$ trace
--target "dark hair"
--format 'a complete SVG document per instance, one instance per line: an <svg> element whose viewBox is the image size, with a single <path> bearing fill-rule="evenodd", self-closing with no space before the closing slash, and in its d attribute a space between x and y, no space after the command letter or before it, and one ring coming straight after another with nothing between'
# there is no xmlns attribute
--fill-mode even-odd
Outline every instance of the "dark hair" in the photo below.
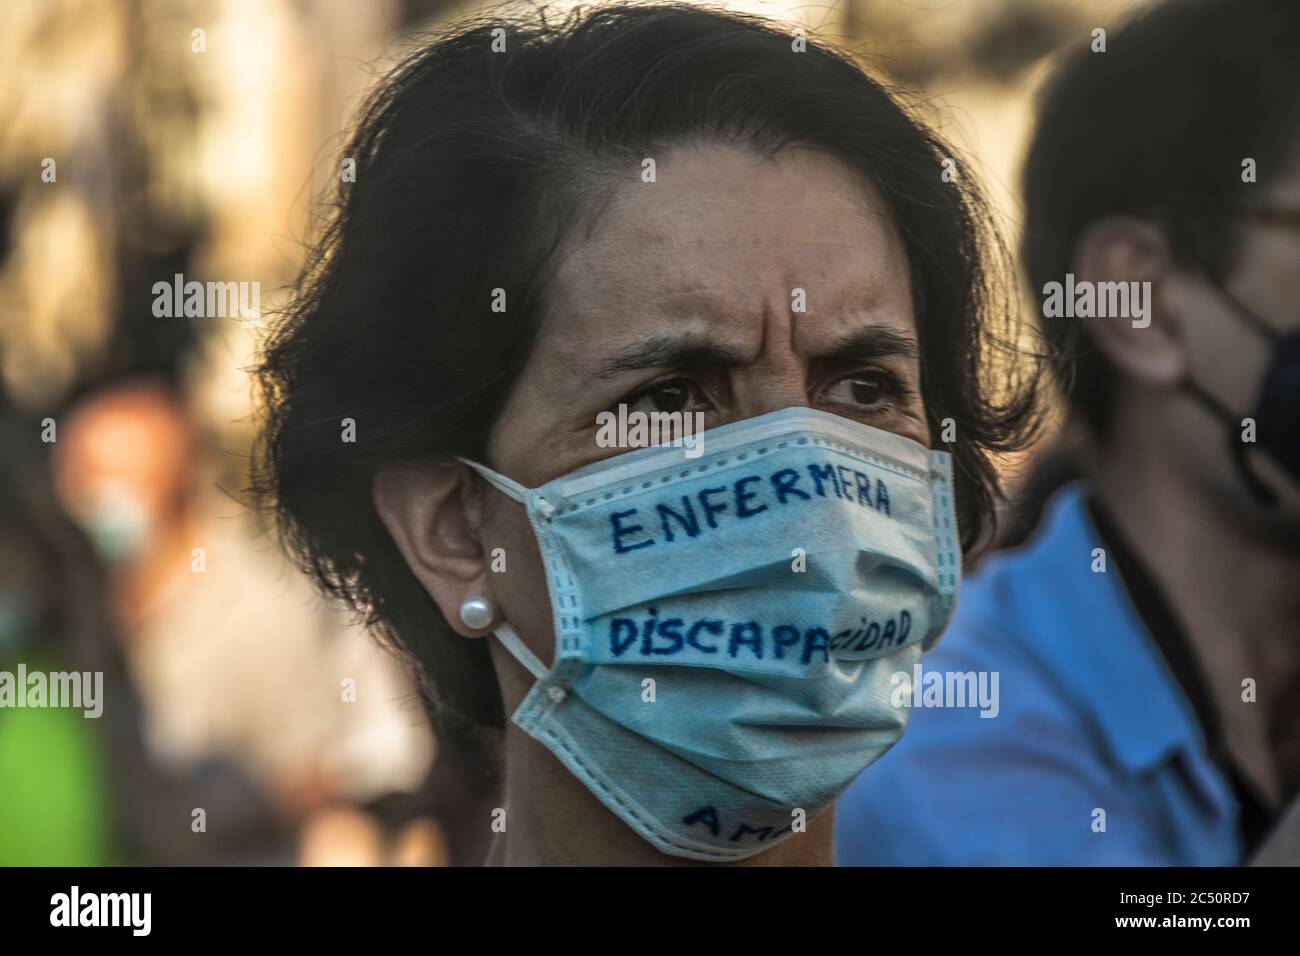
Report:
<svg viewBox="0 0 1300 956"><path fill-rule="evenodd" d="M985 269L987 207L959 163L955 184L942 175L948 151L847 57L815 45L795 54L791 36L757 19L676 5L642 4L575 14L559 25L540 20L480 20L410 55L373 94L344 155L356 161L355 183L341 185L335 215L315 250L258 372L268 419L258 454L256 488L273 499L287 544L319 582L422 663L435 710L493 726L504 721L485 643L456 638L403 560L372 505L372 479L385 466L482 456L487 437L529 350L544 297L549 256L583 210L598 209L607 188L601 171L685 140L717 138L773 150L795 142L834 155L875 184L891 208L908 253L922 353L922 383L936 435L947 417L955 422L958 515L967 547L987 531L997 487L989 452L1020 448L1036 420L1037 371L1018 378L1012 364L993 362L1007 338L990 324L1013 314L992 304L993 288ZM512 306L508 314L490 313L491 289L506 288ZM356 421L356 442L340 442L340 421Z"/></svg>
<svg viewBox="0 0 1300 956"><path fill-rule="evenodd" d="M1107 51L1094 53L1085 45L1058 70L1040 96L1039 123L1024 168L1026 218L1021 255L1034 292L1069 273L1077 239L1090 223L1110 215L1142 216L1162 225L1176 261L1221 281L1232 266L1239 233L1231 213L1277 175L1300 133L1300 4L1294 0L1173 0L1143 13L1107 38ZM1115 382L1112 368L1087 342L1078 319L1045 319L1045 335L1067 361L1060 366L1073 410L1100 436L1108 432ZM1242 182L1242 161L1256 159L1259 183Z"/></svg>

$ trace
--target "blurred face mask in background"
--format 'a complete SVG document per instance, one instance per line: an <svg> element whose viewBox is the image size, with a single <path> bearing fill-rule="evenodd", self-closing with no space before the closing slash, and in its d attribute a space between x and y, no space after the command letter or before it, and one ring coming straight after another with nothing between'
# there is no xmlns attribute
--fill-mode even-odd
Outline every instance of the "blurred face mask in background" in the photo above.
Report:
<svg viewBox="0 0 1300 956"><path fill-rule="evenodd" d="M153 518L148 506L136 495L117 484L103 484L74 507L74 519L90 539L95 551L106 564L113 566L131 563L146 551L152 538Z"/></svg>
<svg viewBox="0 0 1300 956"><path fill-rule="evenodd" d="M537 659L507 622L495 636L538 679L512 720L544 745L614 813L663 853L702 861L738 861L779 843L827 808L858 774L901 738L909 710L891 705L891 675L910 670L946 627L956 600L961 562L951 485L951 458L908 439L824 412L795 407L706 431L702 457L686 459L679 448L647 448L610 458L530 490L478 463L465 462L526 508L545 563L557 647L551 668Z"/></svg>
<svg viewBox="0 0 1300 956"><path fill-rule="evenodd" d="M1197 383L1189 382L1188 387L1192 394L1227 425L1231 456L1244 483L1260 502L1273 505L1278 497L1255 473L1247 458L1248 445L1239 439L1242 418L1254 419L1257 446L1277 463L1293 482L1300 488L1300 328L1284 334L1277 330L1217 283L1208 280L1243 325L1272 343L1272 357L1261 382L1253 408L1242 416L1235 415Z"/></svg>

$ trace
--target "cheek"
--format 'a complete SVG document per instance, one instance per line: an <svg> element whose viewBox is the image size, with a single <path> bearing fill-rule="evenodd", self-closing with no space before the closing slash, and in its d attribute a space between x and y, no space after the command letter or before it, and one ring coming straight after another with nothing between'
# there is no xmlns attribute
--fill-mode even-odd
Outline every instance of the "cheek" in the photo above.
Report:
<svg viewBox="0 0 1300 956"><path fill-rule="evenodd" d="M539 659L549 665L553 660L554 642L551 610L543 563L533 531L522 506L508 501L498 504L485 519L482 529L482 542L487 556L488 582L492 598L505 618Z"/></svg>
<svg viewBox="0 0 1300 956"><path fill-rule="evenodd" d="M1213 324L1205 322L1195 329L1199 336L1195 344L1193 374L1215 392L1231 408L1245 413L1257 395L1271 357L1270 347L1234 316L1224 310L1215 314ZM1223 361L1224 356L1230 357L1231 361Z"/></svg>

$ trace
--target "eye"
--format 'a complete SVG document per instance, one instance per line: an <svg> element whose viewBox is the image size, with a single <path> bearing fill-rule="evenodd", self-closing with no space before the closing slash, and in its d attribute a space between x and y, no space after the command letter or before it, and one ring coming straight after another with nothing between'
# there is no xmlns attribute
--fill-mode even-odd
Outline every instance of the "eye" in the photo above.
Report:
<svg viewBox="0 0 1300 956"><path fill-rule="evenodd" d="M827 399L836 403L882 410L906 397L909 391L896 376L883 370L862 370L838 380L828 390Z"/></svg>
<svg viewBox="0 0 1300 956"><path fill-rule="evenodd" d="M685 378L677 377L657 382L635 393L624 400L630 411L673 413L684 410L690 402L692 394L693 384Z"/></svg>

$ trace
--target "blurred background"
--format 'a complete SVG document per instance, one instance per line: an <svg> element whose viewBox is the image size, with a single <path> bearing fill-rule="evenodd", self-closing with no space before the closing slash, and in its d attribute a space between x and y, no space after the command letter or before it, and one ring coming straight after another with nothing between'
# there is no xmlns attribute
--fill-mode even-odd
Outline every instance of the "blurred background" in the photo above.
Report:
<svg viewBox="0 0 1300 956"><path fill-rule="evenodd" d="M412 38L481 8L464 0L7 0L0 4L0 669L103 672L104 715L92 721L76 710L0 709L0 864L218 863L476 865L486 852L493 783L471 760L437 746L417 687L398 660L316 598L242 500L254 427L249 376L265 315L282 305L323 209L315 201L332 183L351 118L367 91ZM818 3L768 1L715 4L765 15L850 47L879 75L914 94L915 107L975 164L1012 244L1020 221L1015 186L1036 87L1056 51L1087 43L1093 26L1109 26L1133 5L1129 0L842 0ZM1033 521L1044 489L1057 481L1053 454L1004 463L1014 495L1001 544L1016 540ZM231 295L219 315L185 316L180 295L168 310L154 285L191 281L224 283Z"/></svg>

